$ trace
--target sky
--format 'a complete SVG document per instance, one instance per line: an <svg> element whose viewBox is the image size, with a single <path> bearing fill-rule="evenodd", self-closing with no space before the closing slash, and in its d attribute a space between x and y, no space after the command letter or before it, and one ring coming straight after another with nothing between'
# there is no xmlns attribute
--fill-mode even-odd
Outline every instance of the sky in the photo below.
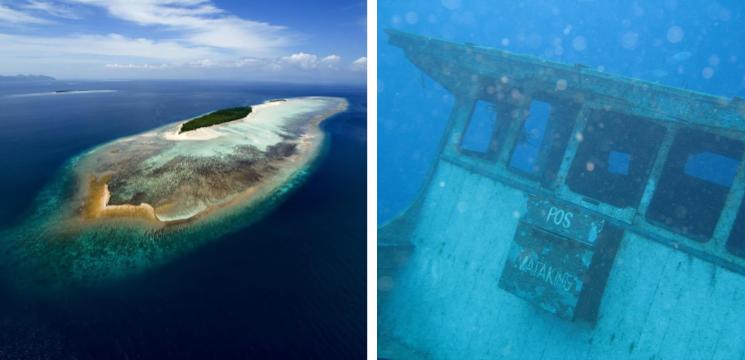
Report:
<svg viewBox="0 0 745 360"><path fill-rule="evenodd" d="M319 1L287 0L251 1L195 0L0 0L0 75L31 74L48 75L63 79L210 79L345 84L364 83L366 78L366 2L362 0L323 0Z"/></svg>

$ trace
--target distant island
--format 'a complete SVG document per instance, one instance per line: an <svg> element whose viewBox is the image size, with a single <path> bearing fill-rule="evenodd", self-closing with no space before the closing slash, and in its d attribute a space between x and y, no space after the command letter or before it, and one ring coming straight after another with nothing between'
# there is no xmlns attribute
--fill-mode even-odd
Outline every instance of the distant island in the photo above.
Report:
<svg viewBox="0 0 745 360"><path fill-rule="evenodd" d="M250 114L252 110L252 107L248 106L246 107L238 107L219 110L197 118L189 121L183 124L179 132L182 133L194 130L201 128L224 123L244 118Z"/></svg>
<svg viewBox="0 0 745 360"><path fill-rule="evenodd" d="M67 95L88 94L116 93L118 90L102 89L93 89L89 90L81 89L83 90L71 89L60 89L60 90L40 92L31 93L11 94L5 96L12 97L24 97L47 96Z"/></svg>
<svg viewBox="0 0 745 360"><path fill-rule="evenodd" d="M24 75L4 76L0 75L0 82L21 82L44 81L55 81L56 79L52 77L43 75Z"/></svg>

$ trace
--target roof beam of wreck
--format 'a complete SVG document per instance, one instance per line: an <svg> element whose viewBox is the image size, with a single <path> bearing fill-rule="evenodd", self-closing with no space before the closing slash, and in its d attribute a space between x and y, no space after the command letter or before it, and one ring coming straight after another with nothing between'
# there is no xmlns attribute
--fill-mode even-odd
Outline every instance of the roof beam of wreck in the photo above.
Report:
<svg viewBox="0 0 745 360"><path fill-rule="evenodd" d="M455 43L393 30L386 30L391 44L401 48L412 63L457 96L461 93L468 93L477 90L485 97L493 97L495 91L517 87L529 94L536 92L550 93L554 96L568 101L579 102L590 101L611 110L649 118L653 120L712 128L745 131L745 100L737 97L731 98L710 95L597 71L581 65L570 65L553 62L529 56L519 55L496 49Z"/></svg>

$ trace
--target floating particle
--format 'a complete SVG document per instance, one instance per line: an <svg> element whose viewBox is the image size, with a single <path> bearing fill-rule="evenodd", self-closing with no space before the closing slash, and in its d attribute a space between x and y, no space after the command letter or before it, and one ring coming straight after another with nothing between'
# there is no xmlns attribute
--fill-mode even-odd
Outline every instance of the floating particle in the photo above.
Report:
<svg viewBox="0 0 745 360"><path fill-rule="evenodd" d="M682 51L673 55L671 59L675 62L680 62L684 61L688 59L692 56L692 53L688 51Z"/></svg>
<svg viewBox="0 0 745 360"><path fill-rule="evenodd" d="M511 41L507 38L503 38L501 41L501 45L504 46L509 46L510 42Z"/></svg>
<svg viewBox="0 0 745 360"><path fill-rule="evenodd" d="M714 74L714 69L710 67L705 67L702 71L702 76L706 79L710 79Z"/></svg>
<svg viewBox="0 0 745 360"><path fill-rule="evenodd" d="M708 60L708 61L711 66L715 66L719 65L720 61L720 58L716 55L711 55Z"/></svg>
<svg viewBox="0 0 745 360"><path fill-rule="evenodd" d="M416 24L418 21L418 16L416 12L411 11L407 13L406 12L405 18L407 23L412 24Z"/></svg>
<svg viewBox="0 0 745 360"><path fill-rule="evenodd" d="M633 3L632 8L633 14L638 17L640 17L644 15L644 10L637 2Z"/></svg>
<svg viewBox="0 0 745 360"><path fill-rule="evenodd" d="M572 45L573 47L576 51L581 51L585 50L587 46L586 39L584 36L578 36L573 39Z"/></svg>
<svg viewBox="0 0 745 360"><path fill-rule="evenodd" d="M681 27L676 25L669 28L667 32L667 40L671 43L677 43L683 40L684 36L684 32L682 28Z"/></svg>
<svg viewBox="0 0 745 360"><path fill-rule="evenodd" d="M567 86L567 81L564 79L558 79L556 83L556 90L561 91L566 90Z"/></svg>
<svg viewBox="0 0 745 360"><path fill-rule="evenodd" d="M623 48L631 50L635 48L637 44L638 40L639 34L635 32L627 32L622 35L621 42L621 44Z"/></svg>
<svg viewBox="0 0 745 360"><path fill-rule="evenodd" d="M453 10L457 9L461 7L461 0L441 0L441 4L446 8L452 10Z"/></svg>
<svg viewBox="0 0 745 360"><path fill-rule="evenodd" d="M392 290L394 286L394 282L392 277L388 276L381 276L378 280L378 290L383 291L388 291Z"/></svg>
<svg viewBox="0 0 745 360"><path fill-rule="evenodd" d="M595 168L595 164L591 162L587 162L586 165L586 169L589 173L590 172L594 171Z"/></svg>

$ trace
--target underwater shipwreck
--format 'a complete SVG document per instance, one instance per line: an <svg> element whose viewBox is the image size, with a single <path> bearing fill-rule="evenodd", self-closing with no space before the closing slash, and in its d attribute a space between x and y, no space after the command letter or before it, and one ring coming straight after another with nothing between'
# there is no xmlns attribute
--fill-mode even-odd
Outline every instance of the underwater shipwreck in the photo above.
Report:
<svg viewBox="0 0 745 360"><path fill-rule="evenodd" d="M449 91L456 98L437 155L417 199L403 213L378 229L378 349L380 358L482 359L487 358L545 359L626 358L744 358L745 350L745 197L745 99L719 97L600 72L581 65L567 65L475 45L454 43L391 30L388 38L418 68Z"/></svg>

